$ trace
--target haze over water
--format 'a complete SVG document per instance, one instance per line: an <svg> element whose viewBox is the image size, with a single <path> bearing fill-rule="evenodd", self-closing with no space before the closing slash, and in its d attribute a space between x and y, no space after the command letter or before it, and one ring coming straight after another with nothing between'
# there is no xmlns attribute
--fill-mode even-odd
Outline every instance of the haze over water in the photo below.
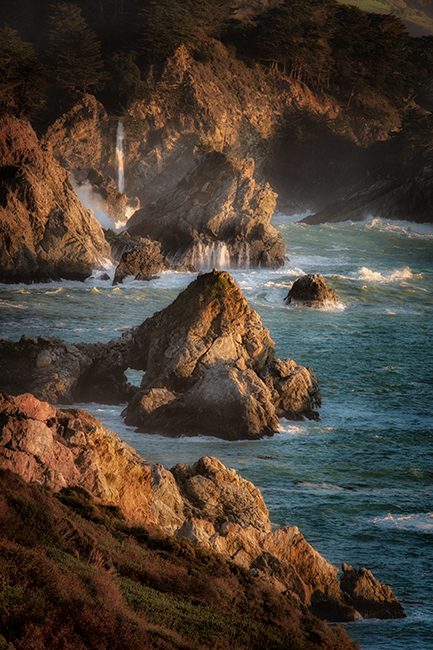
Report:
<svg viewBox="0 0 433 650"><path fill-rule="evenodd" d="M315 369L322 392L321 422L283 422L281 433L257 442L226 442L211 438L167 439L139 434L124 425L119 415L122 409L95 404L82 405L120 435L144 457L169 468L179 462L191 463L204 455L214 455L260 487L275 525L297 525L310 543L329 561L340 566L342 562L371 569L376 578L388 583L405 608L407 619L392 621L361 621L344 626L364 650L431 650L433 635L433 420L431 411L433 394L433 226L370 219L364 222L313 226L295 222L295 218L277 214L274 220L286 243L289 260L281 270L230 270L252 308L256 309L275 342L276 355ZM83 283L64 282L45 285L0 285L0 338L19 339L22 334L55 336L70 341L107 341L169 304L196 276L169 272L148 283L129 281L114 288L109 281L90 279ZM318 271L341 298L337 309L313 310L285 306L284 298L297 276Z"/></svg>

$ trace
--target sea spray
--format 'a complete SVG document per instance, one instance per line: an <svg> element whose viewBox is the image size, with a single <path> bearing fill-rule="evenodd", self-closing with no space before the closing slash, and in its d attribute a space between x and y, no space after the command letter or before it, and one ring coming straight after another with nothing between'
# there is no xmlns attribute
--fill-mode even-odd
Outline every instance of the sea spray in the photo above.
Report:
<svg viewBox="0 0 433 650"><path fill-rule="evenodd" d="M124 129L123 122L119 120L117 125L116 144L116 158L117 166L118 188L119 192L124 192L124 154L123 149L124 133Z"/></svg>

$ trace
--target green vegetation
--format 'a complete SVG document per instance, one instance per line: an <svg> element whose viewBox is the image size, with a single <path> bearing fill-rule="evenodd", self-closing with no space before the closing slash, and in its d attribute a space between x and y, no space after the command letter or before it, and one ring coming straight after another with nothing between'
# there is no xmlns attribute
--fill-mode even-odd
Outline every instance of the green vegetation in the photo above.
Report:
<svg viewBox="0 0 433 650"><path fill-rule="evenodd" d="M151 648L169 650L241 649L306 650L355 650L356 646L339 627L331 629L317 619L303 616L287 598L254 579L245 571L225 561L214 552L196 547L186 540L167 537L154 528L128 526L117 510L99 505L82 488L68 488L55 495L48 489L35 484L28 485L18 476L7 470L0 471L0 650L115 650Z"/></svg>

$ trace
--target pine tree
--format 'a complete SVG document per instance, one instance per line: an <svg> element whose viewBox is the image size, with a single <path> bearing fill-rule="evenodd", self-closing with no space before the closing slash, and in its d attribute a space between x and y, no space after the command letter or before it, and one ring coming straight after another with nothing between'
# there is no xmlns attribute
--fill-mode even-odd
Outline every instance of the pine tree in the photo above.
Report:
<svg viewBox="0 0 433 650"><path fill-rule="evenodd" d="M20 116L29 114L40 108L45 98L46 84L46 70L37 57L31 44L22 41L18 33L6 24L0 31L0 112L9 112Z"/></svg>
<svg viewBox="0 0 433 650"><path fill-rule="evenodd" d="M58 87L73 93L79 91L85 92L99 90L104 86L109 76L105 73L100 51L101 47L96 35L91 31L81 13L81 9L74 4L66 3L60 3L50 18L49 45L48 55L49 59L49 65L54 83Z"/></svg>

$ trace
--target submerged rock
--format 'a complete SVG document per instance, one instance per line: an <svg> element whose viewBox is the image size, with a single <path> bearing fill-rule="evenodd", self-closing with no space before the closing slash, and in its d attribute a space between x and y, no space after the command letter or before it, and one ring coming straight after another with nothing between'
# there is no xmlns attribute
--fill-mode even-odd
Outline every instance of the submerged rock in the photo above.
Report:
<svg viewBox="0 0 433 650"><path fill-rule="evenodd" d="M287 304L298 305L320 308L332 306L336 305L338 301L338 297L334 291L327 286L321 274L308 274L299 278L294 282L285 299Z"/></svg>
<svg viewBox="0 0 433 650"><path fill-rule="evenodd" d="M179 182L175 189L154 203L139 210L128 220L127 229L131 235L148 236L162 243L162 252L172 260L202 268L210 265L279 267L285 263L285 247L280 233L269 224L276 205L276 195L268 185L260 185L253 178L255 163L251 160L239 160L215 151L204 155L202 161L194 171Z"/></svg>
<svg viewBox="0 0 433 650"><path fill-rule="evenodd" d="M57 409L27 393L14 398L0 392L0 467L14 471L28 481L35 481L58 491L66 487L79 487L85 489L101 503L119 507L128 521L138 524L152 524L177 537L186 537L196 544L212 549L284 594L302 610L335 621L348 621L364 616L391 618L404 616L404 611L388 586L380 584L367 569L355 570L343 563L343 575L339 581L337 567L330 564L310 546L296 526L273 529L262 495L254 484L238 475L236 471L226 467L217 458L203 457L191 466L178 464L171 471L143 459L114 433L104 428L96 418L79 409Z"/></svg>
<svg viewBox="0 0 433 650"><path fill-rule="evenodd" d="M69 173L60 167L51 154L43 149L29 123L10 116L3 116L0 122L0 282L35 282L63 278L75 280L82 280L91 275L93 270L101 266L104 258L110 254L100 225L89 211L80 203L70 182Z"/></svg>

